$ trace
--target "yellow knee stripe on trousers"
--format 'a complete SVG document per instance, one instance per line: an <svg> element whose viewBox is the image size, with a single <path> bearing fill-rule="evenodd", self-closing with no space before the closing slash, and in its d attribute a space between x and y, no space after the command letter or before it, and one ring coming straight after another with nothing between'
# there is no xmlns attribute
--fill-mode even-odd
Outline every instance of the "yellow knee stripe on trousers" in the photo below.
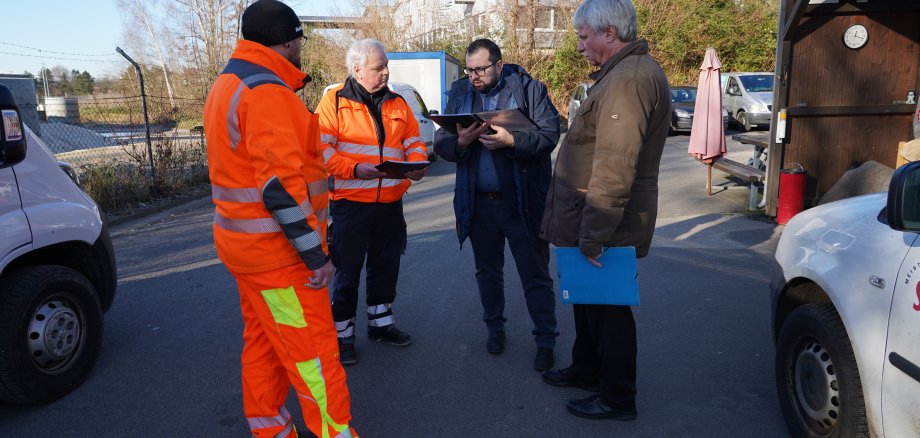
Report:
<svg viewBox="0 0 920 438"><path fill-rule="evenodd" d="M295 363L301 377L309 388L320 412L323 424L323 433L322 438L330 438L328 427L332 427L335 431L340 433L336 437L351 437L348 425L342 425L335 422L330 416L328 412L328 402L325 382L322 372L322 367L318 358L307 361Z"/></svg>
<svg viewBox="0 0 920 438"><path fill-rule="evenodd" d="M262 295L270 310L276 323L291 326L297 328L303 328L307 326L304 316L303 309L298 299L293 286L283 289L273 289L261 291Z"/></svg>

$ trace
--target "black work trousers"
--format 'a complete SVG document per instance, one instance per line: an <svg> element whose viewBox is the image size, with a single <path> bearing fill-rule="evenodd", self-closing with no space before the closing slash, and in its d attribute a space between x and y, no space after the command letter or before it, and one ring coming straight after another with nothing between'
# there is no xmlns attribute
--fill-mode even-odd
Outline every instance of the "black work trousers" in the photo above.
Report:
<svg viewBox="0 0 920 438"><path fill-rule="evenodd" d="M622 409L635 409L637 344L635 321L630 306L612 305L595 305L573 304L576 334L572 352L573 360L571 370L577 375L596 376L600 382L600 397L606 404Z"/></svg>
<svg viewBox="0 0 920 438"><path fill-rule="evenodd" d="M523 287L527 308L534 326L532 333L538 347L554 348L556 335L555 299L554 284L548 270L549 256L548 243L539 237L528 235L515 210L506 204L504 200L477 195L469 235L474 255L477 283L484 312L483 319L490 333L504 330L504 313L505 301L503 276L504 268L505 240L507 240Z"/></svg>
<svg viewBox="0 0 920 438"><path fill-rule="evenodd" d="M372 327L384 327L394 323L390 306L395 298L401 256L405 250L407 233L401 200L391 203L365 203L346 200L338 200L331 203L332 227L332 259L336 270L332 284L332 314L340 337L353 337L353 322L356 315L361 272L366 263L366 303L368 307L368 325Z"/></svg>

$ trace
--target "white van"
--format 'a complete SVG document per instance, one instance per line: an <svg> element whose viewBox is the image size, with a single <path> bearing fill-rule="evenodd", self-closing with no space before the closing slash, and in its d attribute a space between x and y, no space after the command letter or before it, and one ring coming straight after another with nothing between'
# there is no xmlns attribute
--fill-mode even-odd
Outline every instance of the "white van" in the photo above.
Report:
<svg viewBox="0 0 920 438"><path fill-rule="evenodd" d="M0 241L0 402L25 403L44 403L60 398L79 386L92 371L101 348L103 329L103 313L111 307L116 289L116 267L111 239L96 204L61 167L43 142L21 123L19 112L9 88L0 84Z"/></svg>
<svg viewBox="0 0 920 438"><path fill-rule="evenodd" d="M395 82L388 82L388 88L393 92L403 97L410 107L419 125L420 131L420 136L428 149L429 161L433 162L437 160L437 156L434 150L433 145L434 134L436 129L434 124L428 117L429 111L424 101L416 89L412 86L408 84ZM337 83L328 86L323 90L323 96L330 90L342 84ZM432 110L430 114L437 114L437 110Z"/></svg>
<svg viewBox="0 0 920 438"><path fill-rule="evenodd" d="M748 131L755 127L769 127L771 121L774 83L774 74L770 72L755 72L751 73L734 72L720 74L723 97L723 106L731 117L744 131Z"/></svg>

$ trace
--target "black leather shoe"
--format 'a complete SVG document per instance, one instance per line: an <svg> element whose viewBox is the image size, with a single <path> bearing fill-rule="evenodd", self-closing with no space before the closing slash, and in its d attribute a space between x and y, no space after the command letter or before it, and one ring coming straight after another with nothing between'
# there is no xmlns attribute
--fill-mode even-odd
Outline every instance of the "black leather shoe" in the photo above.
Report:
<svg viewBox="0 0 920 438"><path fill-rule="evenodd" d="M542 377L545 382L551 385L561 387L577 387L590 392L597 392L599 389L599 383L597 379L577 374L571 371L571 367L563 369L555 370L550 370L543 372Z"/></svg>
<svg viewBox="0 0 920 438"><path fill-rule="evenodd" d="M549 369L553 367L554 363L553 348L539 347L538 346L534 362L534 368L538 371L544 371Z"/></svg>
<svg viewBox="0 0 920 438"><path fill-rule="evenodd" d="M600 396L596 394L583 399L570 400L566 403L566 407L570 413L582 418L593 419L611 419L623 421L631 421L636 419L637 413L635 409L620 409L610 406L601 400Z"/></svg>
<svg viewBox="0 0 920 438"><path fill-rule="evenodd" d="M397 346L407 346L412 343L412 339L410 335L396 328L395 325L392 324L387 326L378 328L376 327L368 329L368 335L371 340L386 342L386 343Z"/></svg>
<svg viewBox="0 0 920 438"><path fill-rule="evenodd" d="M352 365L356 363L356 354L355 347L353 342L344 342L339 338L338 343L340 357L340 361L343 366Z"/></svg>
<svg viewBox="0 0 920 438"><path fill-rule="evenodd" d="M497 331L489 334L486 343L486 348L489 353L495 355L502 353L504 351L505 343L505 331Z"/></svg>

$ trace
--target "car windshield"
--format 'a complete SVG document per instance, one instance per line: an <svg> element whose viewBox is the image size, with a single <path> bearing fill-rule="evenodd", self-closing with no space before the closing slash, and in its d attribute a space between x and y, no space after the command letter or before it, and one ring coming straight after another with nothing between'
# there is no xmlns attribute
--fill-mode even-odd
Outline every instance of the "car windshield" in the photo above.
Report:
<svg viewBox="0 0 920 438"><path fill-rule="evenodd" d="M772 75L744 75L746 76L739 76L743 86L748 92L769 92L773 91L774 79Z"/></svg>
<svg viewBox="0 0 920 438"><path fill-rule="evenodd" d="M671 101L674 103L695 102L696 98L697 89L673 89L670 91L671 95Z"/></svg>

